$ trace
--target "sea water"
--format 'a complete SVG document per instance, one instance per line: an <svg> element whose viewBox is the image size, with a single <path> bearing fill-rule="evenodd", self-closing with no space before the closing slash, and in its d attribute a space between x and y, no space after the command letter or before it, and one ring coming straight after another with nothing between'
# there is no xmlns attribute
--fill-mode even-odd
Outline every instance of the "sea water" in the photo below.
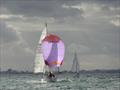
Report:
<svg viewBox="0 0 120 90"><path fill-rule="evenodd" d="M82 72L79 76L75 76L74 74L67 73L69 74L63 74L57 75L58 78L56 82L53 82L41 83L41 77L40 75L28 74L1 74L0 77L0 90L120 90L120 78L119 73L89 73L85 74L85 73L83 74Z"/></svg>

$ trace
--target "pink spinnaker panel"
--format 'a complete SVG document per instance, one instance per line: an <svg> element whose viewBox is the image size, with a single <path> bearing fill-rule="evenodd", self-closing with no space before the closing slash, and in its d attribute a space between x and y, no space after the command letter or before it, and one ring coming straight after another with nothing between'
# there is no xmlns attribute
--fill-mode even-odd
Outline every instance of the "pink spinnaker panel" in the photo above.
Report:
<svg viewBox="0 0 120 90"><path fill-rule="evenodd" d="M45 42L43 39L42 45L42 49L43 55L45 62L45 64L49 66L50 67L60 67L60 66L62 63L63 62L65 49L64 44L62 40L60 40L56 42L55 40L55 43L53 39L52 43L49 39L49 41L45 40Z"/></svg>

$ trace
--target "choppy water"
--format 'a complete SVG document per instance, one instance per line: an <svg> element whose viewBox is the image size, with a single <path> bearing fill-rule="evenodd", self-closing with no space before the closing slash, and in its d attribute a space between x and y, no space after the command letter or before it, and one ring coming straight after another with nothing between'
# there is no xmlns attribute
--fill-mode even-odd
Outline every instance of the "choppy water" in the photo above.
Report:
<svg viewBox="0 0 120 90"><path fill-rule="evenodd" d="M63 74L58 76L58 81L54 83L50 82L46 83L40 83L40 77L39 75L27 74L1 74L0 77L0 90L120 90L120 78L119 73L115 73L111 74L107 73L101 74L103 73L99 74L101 73L97 74L80 74L80 76L78 77L73 77L73 75L68 74L64 74L63 76ZM66 78L71 79L67 81L66 82Z"/></svg>

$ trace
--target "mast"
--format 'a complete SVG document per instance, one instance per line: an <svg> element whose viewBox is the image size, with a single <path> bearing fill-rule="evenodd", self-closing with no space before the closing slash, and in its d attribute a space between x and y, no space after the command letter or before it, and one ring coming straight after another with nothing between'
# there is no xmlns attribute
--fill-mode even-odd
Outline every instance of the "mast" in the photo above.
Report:
<svg viewBox="0 0 120 90"><path fill-rule="evenodd" d="M59 66L57 69L58 74L60 71Z"/></svg>
<svg viewBox="0 0 120 90"><path fill-rule="evenodd" d="M48 30L47 26L48 26L46 22L45 24L46 32L48 35Z"/></svg>
<svg viewBox="0 0 120 90"><path fill-rule="evenodd" d="M75 51L74 55L73 62L71 70L72 72L79 73L80 69L80 67L77 56L77 53Z"/></svg>

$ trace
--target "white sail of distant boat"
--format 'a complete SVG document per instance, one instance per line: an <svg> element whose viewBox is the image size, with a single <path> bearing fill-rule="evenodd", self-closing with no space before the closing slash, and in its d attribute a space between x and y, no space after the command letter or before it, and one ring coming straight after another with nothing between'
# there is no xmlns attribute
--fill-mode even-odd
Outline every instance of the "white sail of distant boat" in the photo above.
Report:
<svg viewBox="0 0 120 90"><path fill-rule="evenodd" d="M40 38L38 44L36 51L35 61L34 65L35 63L34 68L34 73L44 73L45 72L44 67L45 69L45 65L42 52L41 49L42 40L46 37L47 33L47 23L45 27L43 30Z"/></svg>
<svg viewBox="0 0 120 90"><path fill-rule="evenodd" d="M77 53L75 51L74 55L73 62L71 70L72 72L79 73L80 69L80 67L79 62L77 57Z"/></svg>

